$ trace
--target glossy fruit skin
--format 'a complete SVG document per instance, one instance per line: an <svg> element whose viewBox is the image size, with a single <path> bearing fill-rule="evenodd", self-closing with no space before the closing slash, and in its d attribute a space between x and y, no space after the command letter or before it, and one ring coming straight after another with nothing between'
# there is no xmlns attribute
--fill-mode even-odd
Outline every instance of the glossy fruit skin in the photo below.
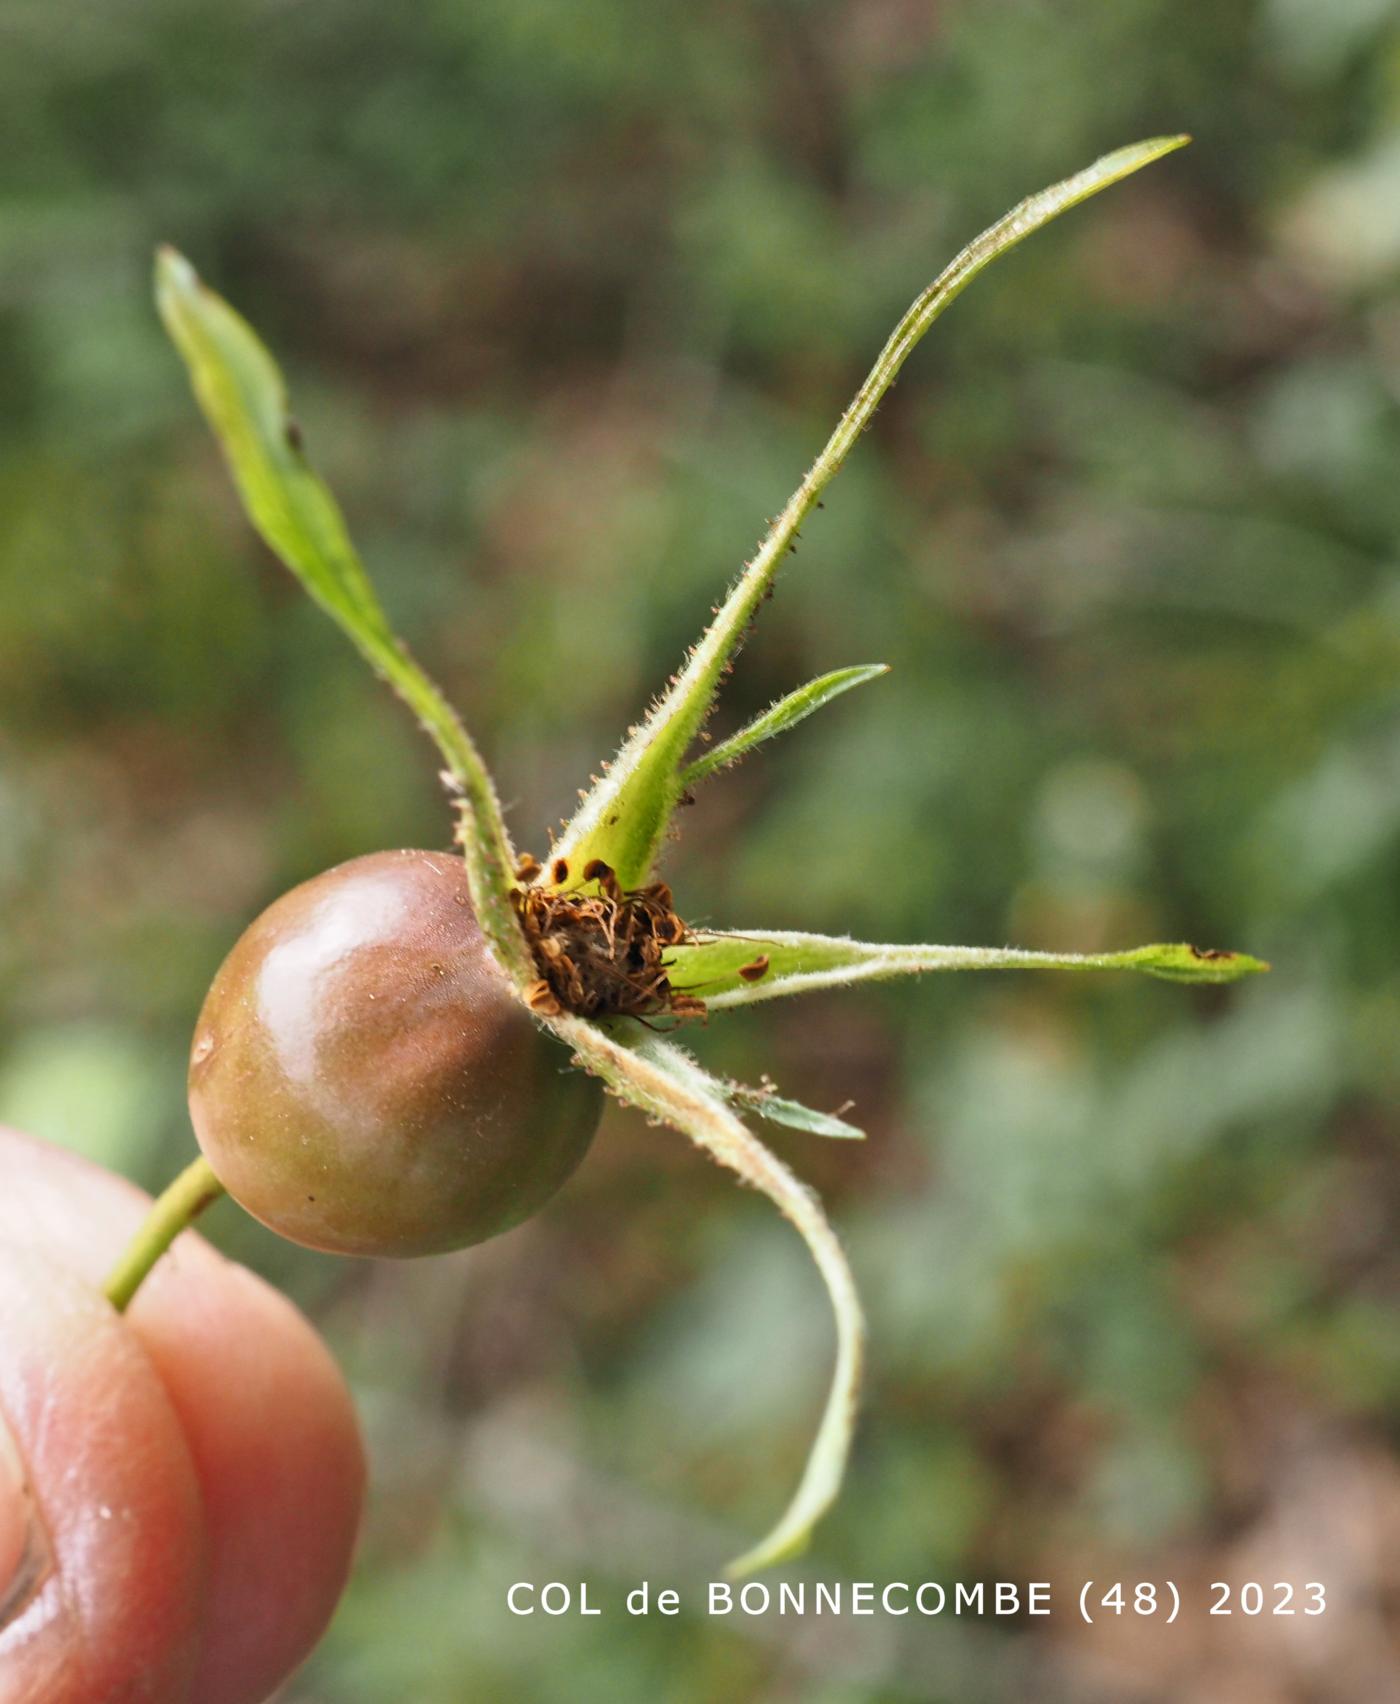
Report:
<svg viewBox="0 0 1400 1704"><path fill-rule="evenodd" d="M407 850L372 854L338 866L286 893L253 921L217 973L196 1025L189 1072L190 1111L200 1146L223 1185L257 1219L295 1242L337 1253L383 1256L426 1255L475 1243L521 1222L545 1203L579 1165L597 1127L602 1097L598 1084L570 1067L564 1049L529 1016L490 955L472 909L463 864L447 853Z"/></svg>

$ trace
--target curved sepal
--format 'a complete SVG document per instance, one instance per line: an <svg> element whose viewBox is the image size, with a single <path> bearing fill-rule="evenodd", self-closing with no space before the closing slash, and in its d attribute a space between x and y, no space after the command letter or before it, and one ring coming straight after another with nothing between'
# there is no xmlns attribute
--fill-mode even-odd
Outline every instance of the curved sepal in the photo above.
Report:
<svg viewBox="0 0 1400 1704"><path fill-rule="evenodd" d="M727 1566L730 1576L745 1575L789 1558L804 1549L814 1526L835 1500L844 1476L853 1431L863 1364L864 1320L852 1273L816 1196L743 1125L727 1104L731 1091L674 1044L629 1025L624 1039L582 1019L551 1019L550 1026L575 1052L578 1062L601 1078L619 1098L673 1127L774 1202L802 1236L825 1283L833 1310L837 1335L835 1367L825 1409L797 1491L774 1529L757 1545Z"/></svg>

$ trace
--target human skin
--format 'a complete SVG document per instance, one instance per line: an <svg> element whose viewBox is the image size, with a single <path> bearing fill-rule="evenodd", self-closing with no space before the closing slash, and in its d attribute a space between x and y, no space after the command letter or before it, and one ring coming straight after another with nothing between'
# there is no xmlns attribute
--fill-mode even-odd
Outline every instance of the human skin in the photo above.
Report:
<svg viewBox="0 0 1400 1704"><path fill-rule="evenodd" d="M344 1382L323 1343L288 1300L189 1232L183 1233L122 1316L101 1296L101 1281L150 1206L143 1192L76 1157L0 1128L0 1704L258 1704L299 1663L320 1636L344 1586L359 1520L365 1472L361 1439Z"/></svg>

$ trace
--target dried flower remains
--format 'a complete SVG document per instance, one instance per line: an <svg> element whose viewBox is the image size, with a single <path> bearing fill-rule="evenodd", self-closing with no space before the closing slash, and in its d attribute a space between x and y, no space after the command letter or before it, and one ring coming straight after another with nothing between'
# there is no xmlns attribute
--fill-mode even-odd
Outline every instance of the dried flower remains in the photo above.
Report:
<svg viewBox="0 0 1400 1704"><path fill-rule="evenodd" d="M660 881L635 890L624 890L610 865L596 858L584 865L578 885L571 886L569 861L559 857L551 865L552 886L538 882L513 889L513 904L541 975L525 994L532 1009L543 1016L571 1015L591 1018L625 1016L647 1019L663 1014L678 1019L705 1016L705 1002L670 985L667 950L695 939L675 909L669 885ZM541 872L536 860L526 857L517 871L525 881Z"/></svg>

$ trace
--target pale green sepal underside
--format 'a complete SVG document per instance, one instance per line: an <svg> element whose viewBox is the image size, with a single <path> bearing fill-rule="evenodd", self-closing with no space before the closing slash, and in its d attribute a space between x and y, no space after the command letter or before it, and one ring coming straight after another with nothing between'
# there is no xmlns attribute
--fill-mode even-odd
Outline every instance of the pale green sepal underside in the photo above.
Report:
<svg viewBox="0 0 1400 1704"><path fill-rule="evenodd" d="M711 1010L746 1005L786 995L834 988L868 980L939 971L1002 970L1132 971L1167 980L1189 983L1225 983L1268 970L1267 963L1244 953L1207 951L1185 944L1153 944L1118 952L1070 954L1003 948L875 944L806 933L778 932L704 933L695 943L667 950L671 983L701 997ZM759 980L747 980L739 975L740 967L751 967L760 954L768 958L768 968Z"/></svg>
<svg viewBox="0 0 1400 1704"><path fill-rule="evenodd" d="M830 672L815 679L778 701L731 737L707 751L680 772L680 787L683 793L711 774L738 761L759 745L786 731L832 700L853 688L888 672L888 665L858 665Z"/></svg>
<svg viewBox="0 0 1400 1704"><path fill-rule="evenodd" d="M622 1100L671 1125L774 1202L803 1237L826 1286L834 1314L837 1338L835 1367L827 1401L798 1489L782 1517L765 1539L727 1566L730 1576L744 1575L785 1560L804 1549L814 1526L835 1500L844 1476L854 1425L863 1364L864 1320L851 1271L816 1196L744 1126L727 1103L732 1088L710 1076L678 1046L628 1023L606 1030L579 1018L551 1019L549 1028L574 1049L578 1062L602 1079Z"/></svg>
<svg viewBox="0 0 1400 1704"><path fill-rule="evenodd" d="M350 538L336 500L305 459L299 430L289 412L286 387L275 361L244 318L201 281L185 257L165 246L156 255L156 298L161 317L187 368L198 401L223 450L248 517L266 543L343 630L367 661L403 698L437 746L464 807L463 846L477 914L498 958L521 988L537 975L508 898L516 862L491 778L460 718L395 636Z"/></svg>
<svg viewBox="0 0 1400 1704"><path fill-rule="evenodd" d="M941 313L985 266L1065 211L1187 143L1187 136L1148 140L1111 153L1069 178L1028 198L969 244L913 303L896 328L828 441L670 686L628 738L603 777L592 788L551 852L577 868L597 858L612 867L623 887L639 887L647 880L682 792L686 756L705 719L723 675L804 522L869 421L914 347Z"/></svg>
<svg viewBox="0 0 1400 1704"><path fill-rule="evenodd" d="M766 1088L756 1088L732 1081L727 1081L722 1084L731 1106L753 1112L771 1122L812 1134L846 1140L864 1140L867 1133L834 1114L818 1111Z"/></svg>

